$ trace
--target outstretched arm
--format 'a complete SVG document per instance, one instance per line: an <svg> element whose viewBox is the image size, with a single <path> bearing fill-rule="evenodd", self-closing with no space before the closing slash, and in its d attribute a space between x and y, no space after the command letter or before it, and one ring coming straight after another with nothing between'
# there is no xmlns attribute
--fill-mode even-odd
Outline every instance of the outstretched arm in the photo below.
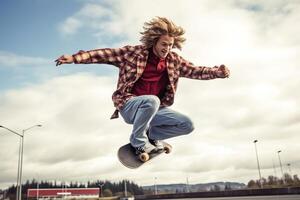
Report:
<svg viewBox="0 0 300 200"><path fill-rule="evenodd" d="M194 65L190 62L180 57L181 62L180 75L180 76L188 78L197 79L207 80L211 79L220 78L228 78L230 74L230 70L224 65L211 67L200 66L196 66Z"/></svg>
<svg viewBox="0 0 300 200"><path fill-rule="evenodd" d="M120 63L123 62L124 58L128 53L137 49L136 47L132 46L125 46L121 48L110 48L98 49L86 51L81 50L77 53L72 55L63 55L57 59L55 60L56 64L56 66L63 64L68 64L72 63L79 64L90 64L94 63L103 64L111 64L116 66L119 67Z"/></svg>

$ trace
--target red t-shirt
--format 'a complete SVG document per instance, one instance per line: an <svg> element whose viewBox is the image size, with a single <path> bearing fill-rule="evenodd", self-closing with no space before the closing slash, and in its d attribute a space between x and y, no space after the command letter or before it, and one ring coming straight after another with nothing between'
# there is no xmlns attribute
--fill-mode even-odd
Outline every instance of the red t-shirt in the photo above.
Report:
<svg viewBox="0 0 300 200"><path fill-rule="evenodd" d="M162 98L165 91L166 87L169 82L167 69L166 67L165 60L161 59L154 54L152 49L149 49L149 54L147 62L146 67L142 75L134 85L132 90L134 95L138 96L143 95L155 95L159 97L160 99Z"/></svg>

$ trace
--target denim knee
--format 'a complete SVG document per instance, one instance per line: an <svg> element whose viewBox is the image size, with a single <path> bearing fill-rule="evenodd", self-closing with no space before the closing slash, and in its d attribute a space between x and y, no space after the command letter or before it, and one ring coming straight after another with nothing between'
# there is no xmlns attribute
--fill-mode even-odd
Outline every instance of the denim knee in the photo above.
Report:
<svg viewBox="0 0 300 200"><path fill-rule="evenodd" d="M146 106L150 106L148 107L153 108L153 110L157 111L159 108L160 104L160 100L157 96L151 95L145 95L144 104L142 105Z"/></svg>
<svg viewBox="0 0 300 200"><path fill-rule="evenodd" d="M184 134L188 134L192 132L194 130L194 126L192 121L191 120L187 118L188 119L181 124L181 125L184 132Z"/></svg>

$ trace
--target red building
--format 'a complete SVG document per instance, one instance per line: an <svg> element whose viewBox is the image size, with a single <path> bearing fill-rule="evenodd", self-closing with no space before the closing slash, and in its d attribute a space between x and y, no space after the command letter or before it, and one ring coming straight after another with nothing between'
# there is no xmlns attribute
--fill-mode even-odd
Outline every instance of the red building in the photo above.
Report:
<svg viewBox="0 0 300 200"><path fill-rule="evenodd" d="M45 188L41 189L28 189L27 193L27 197L30 198L52 198L68 196L71 197L76 197L80 196L85 197L99 197L99 195L100 189L98 188L55 188L43 189Z"/></svg>

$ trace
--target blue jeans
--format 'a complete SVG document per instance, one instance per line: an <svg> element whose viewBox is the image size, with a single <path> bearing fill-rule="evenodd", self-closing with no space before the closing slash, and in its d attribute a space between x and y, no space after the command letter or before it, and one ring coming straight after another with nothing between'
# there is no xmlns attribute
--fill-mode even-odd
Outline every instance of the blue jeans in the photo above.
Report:
<svg viewBox="0 0 300 200"><path fill-rule="evenodd" d="M162 140L174 137L191 133L194 129L192 121L186 116L170 109L166 107L160 107L160 100L157 96L151 95L143 95L141 96L133 97L127 101L120 111L121 115L127 124L133 124L133 128L132 133L130 137L130 143L135 147L139 147L145 145L148 141L148 137L153 140ZM150 135L145 134L148 130Z"/></svg>

